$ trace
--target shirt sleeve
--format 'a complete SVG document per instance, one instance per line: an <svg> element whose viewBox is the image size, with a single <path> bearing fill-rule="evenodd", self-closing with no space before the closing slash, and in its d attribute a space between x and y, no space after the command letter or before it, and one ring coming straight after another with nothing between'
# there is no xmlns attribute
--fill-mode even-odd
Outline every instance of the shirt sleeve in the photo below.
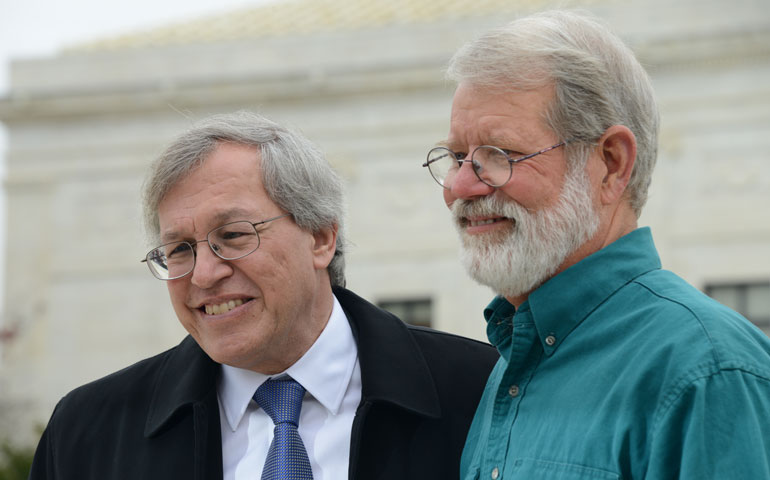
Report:
<svg viewBox="0 0 770 480"><path fill-rule="evenodd" d="M700 377L682 386L664 400L653 426L647 480L678 479L709 479L744 478L749 479L770 478L770 377L765 373L737 367L730 369L723 369L715 373L705 373Z"/></svg>

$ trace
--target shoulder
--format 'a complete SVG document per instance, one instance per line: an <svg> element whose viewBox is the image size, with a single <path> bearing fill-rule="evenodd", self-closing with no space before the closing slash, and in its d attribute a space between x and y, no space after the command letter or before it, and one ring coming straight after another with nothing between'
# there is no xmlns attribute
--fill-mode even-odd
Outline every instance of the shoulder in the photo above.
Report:
<svg viewBox="0 0 770 480"><path fill-rule="evenodd" d="M348 316L360 346L361 343L368 344L371 339L378 342L395 343L408 337L426 354L448 354L455 357L474 359L477 354L484 359L483 363L487 363L491 359L496 360L498 355L496 349L488 343L433 329L406 324L393 314L374 305L350 291L342 288L335 288L334 293Z"/></svg>
<svg viewBox="0 0 770 480"><path fill-rule="evenodd" d="M474 409L485 386L488 378L499 358L499 352L490 344L460 336L423 327L408 326L409 331L420 349L440 393L445 396L454 396L459 398L460 394L456 391L458 386L462 385L470 397L468 404L472 405Z"/></svg>
<svg viewBox="0 0 770 480"><path fill-rule="evenodd" d="M392 314L372 304L348 290L336 287L334 292L350 321L359 349L361 361L370 365L375 362L379 363L386 359L404 361L407 357L416 362L417 357L422 357L432 371L448 371L457 370L486 378L497 360L498 352L494 347L486 343L456 335L427 328L408 325Z"/></svg>
<svg viewBox="0 0 770 480"><path fill-rule="evenodd" d="M424 352L446 355L450 358L443 359L448 362L452 362L455 358L461 358L467 355L478 358L485 363L490 362L494 365L499 355L496 349L488 343L450 333L419 326L407 325L407 328L412 336Z"/></svg>
<svg viewBox="0 0 770 480"><path fill-rule="evenodd" d="M171 358L183 356L193 358L195 349L194 340L188 336L181 344L157 355L142 360L132 365L76 388L64 396L55 409L52 420L65 421L71 418L78 423L82 421L83 412L91 412L95 414L95 420L98 416L97 412L128 412L134 410L145 410L151 402L156 386L163 374L169 374Z"/></svg>
<svg viewBox="0 0 770 480"><path fill-rule="evenodd" d="M114 403L124 403L130 400L135 401L142 398L145 394L149 395L159 372L172 352L179 347L174 348L152 357L140 361L132 365L76 388L64 396L59 403L56 410L56 415L60 416L65 415L71 409L82 412L84 408L98 405L102 407Z"/></svg>
<svg viewBox="0 0 770 480"><path fill-rule="evenodd" d="M634 296L635 314L638 325L628 331L645 334L636 336L647 358L655 364L659 375L664 375L666 386L661 406L665 409L668 405L682 400L696 389L737 383L741 384L770 385L770 339L743 316L710 298L671 272L664 270L655 270L639 277L627 286L625 295ZM720 388L723 393L730 389L732 398L738 393L734 387Z"/></svg>
<svg viewBox="0 0 770 480"><path fill-rule="evenodd" d="M640 309L649 313L647 318L654 319L655 326L673 341L682 343L687 346L691 354L699 351L710 356L714 363L724 368L730 368L739 363L764 365L770 370L770 339L748 320L741 315L704 294L670 271L657 270L637 278L634 282L638 295L646 296Z"/></svg>

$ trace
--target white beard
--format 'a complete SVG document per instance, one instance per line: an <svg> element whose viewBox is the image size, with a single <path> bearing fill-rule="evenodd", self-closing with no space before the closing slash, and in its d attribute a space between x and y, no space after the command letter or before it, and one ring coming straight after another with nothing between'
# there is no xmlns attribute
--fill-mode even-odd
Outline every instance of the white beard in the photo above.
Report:
<svg viewBox="0 0 770 480"><path fill-rule="evenodd" d="M595 234L599 225L599 220L590 195L589 179L583 170L568 173L556 206L532 213L514 201L504 201L493 195L472 201L457 199L452 206L452 211L462 244L461 261L471 277L481 284L488 286L498 294L509 298L527 295L551 277L568 257ZM465 233L465 223L463 217L501 215L514 221L511 230L503 234L491 234L469 235Z"/></svg>

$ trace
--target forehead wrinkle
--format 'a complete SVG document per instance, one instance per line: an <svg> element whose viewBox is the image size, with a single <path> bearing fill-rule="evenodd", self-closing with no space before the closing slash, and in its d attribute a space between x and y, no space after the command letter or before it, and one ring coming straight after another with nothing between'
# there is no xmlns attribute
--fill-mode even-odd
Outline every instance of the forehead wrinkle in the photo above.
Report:
<svg viewBox="0 0 770 480"><path fill-rule="evenodd" d="M222 224L234 221L246 220L251 221L251 217L255 213L251 210L240 207L234 207L219 211L212 216L209 222L217 224L213 228L220 226Z"/></svg>
<svg viewBox="0 0 770 480"><path fill-rule="evenodd" d="M218 211L205 222L213 229L217 228L222 225L230 222L243 220L252 221L251 217L255 214L253 211L240 207L234 207ZM165 243L181 239L194 239L182 230L173 229L162 233L161 241Z"/></svg>
<svg viewBox="0 0 770 480"><path fill-rule="evenodd" d="M503 146L507 147L511 147L516 143L515 139L511 136L504 134L496 133L485 137L487 142L486 145L489 145L499 147Z"/></svg>
<svg viewBox="0 0 770 480"><path fill-rule="evenodd" d="M445 143L453 145L457 143L463 143L461 144L480 142L479 145L484 144L489 145L493 142L508 142L515 141L521 134L518 127L510 125L510 117L507 115L490 115L488 114L476 119L471 123L453 122L449 137Z"/></svg>
<svg viewBox="0 0 770 480"><path fill-rule="evenodd" d="M495 146L500 148L504 147L509 148L517 144L516 140L510 135L497 133L491 134L485 134L483 132L475 137L479 140L479 144L476 147L483 145ZM442 142L438 145L451 149L449 150L454 150L458 148L468 148L463 141L461 146L456 142L448 140Z"/></svg>

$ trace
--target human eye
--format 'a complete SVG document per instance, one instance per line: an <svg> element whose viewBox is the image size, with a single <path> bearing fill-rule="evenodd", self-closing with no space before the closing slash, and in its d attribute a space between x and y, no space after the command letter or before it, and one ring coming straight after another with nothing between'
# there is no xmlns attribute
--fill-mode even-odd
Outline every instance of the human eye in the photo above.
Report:
<svg viewBox="0 0 770 480"><path fill-rule="evenodd" d="M221 232L221 239L226 240L233 241L244 237L245 236L253 236L254 234L253 232L249 232L238 230L229 229Z"/></svg>
<svg viewBox="0 0 770 480"><path fill-rule="evenodd" d="M456 150L447 148L449 149L446 150L452 154L449 158L451 162L449 166L449 172L456 172L461 166L463 161L468 157L468 153L463 150L465 149L459 148Z"/></svg>
<svg viewBox="0 0 770 480"><path fill-rule="evenodd" d="M505 154L507 160L512 163L516 163L520 161L528 159L531 155L523 153L518 150L512 149L499 148L499 150Z"/></svg>
<svg viewBox="0 0 770 480"><path fill-rule="evenodd" d="M243 221L244 222L237 222L225 225L213 231L211 235L217 241L225 244L232 245L251 241L257 234L255 228L251 223Z"/></svg>
<svg viewBox="0 0 770 480"><path fill-rule="evenodd" d="M158 257L165 257L166 262L170 263L186 261L193 252L192 246L186 242L176 242L165 245L158 250Z"/></svg>
<svg viewBox="0 0 770 480"><path fill-rule="evenodd" d="M452 143L448 141L443 141L438 143L434 151L437 152L441 152L445 158L447 158L453 161L458 160L464 159L468 154L463 151L466 149L459 144Z"/></svg>
<svg viewBox="0 0 770 480"><path fill-rule="evenodd" d="M478 172L487 172L496 171L500 169L508 170L508 157L504 150L494 147L485 145L477 148L473 154L474 166Z"/></svg>

